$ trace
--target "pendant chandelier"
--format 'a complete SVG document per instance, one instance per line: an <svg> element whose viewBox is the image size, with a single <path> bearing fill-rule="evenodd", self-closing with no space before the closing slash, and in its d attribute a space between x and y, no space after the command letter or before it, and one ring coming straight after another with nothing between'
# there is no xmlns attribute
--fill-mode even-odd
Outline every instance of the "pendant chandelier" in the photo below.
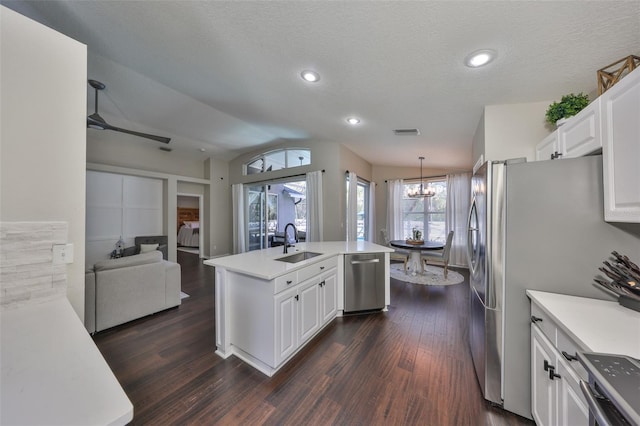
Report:
<svg viewBox="0 0 640 426"><path fill-rule="evenodd" d="M423 181L423 161L425 157L420 156L420 186L418 191L410 191L408 194L409 197L414 198L422 198L433 197L435 194L435 190L429 186L425 189Z"/></svg>

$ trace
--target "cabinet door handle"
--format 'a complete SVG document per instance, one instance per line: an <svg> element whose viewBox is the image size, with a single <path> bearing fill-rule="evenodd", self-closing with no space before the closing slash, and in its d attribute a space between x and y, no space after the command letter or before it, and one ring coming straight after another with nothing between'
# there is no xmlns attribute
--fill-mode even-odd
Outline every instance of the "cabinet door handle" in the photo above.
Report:
<svg viewBox="0 0 640 426"><path fill-rule="evenodd" d="M543 319L532 315L531 317L531 321L532 323L539 322L543 321Z"/></svg>
<svg viewBox="0 0 640 426"><path fill-rule="evenodd" d="M288 285L292 283L292 280L287 280L286 283Z"/></svg>
<svg viewBox="0 0 640 426"><path fill-rule="evenodd" d="M296 301L299 301L299 295L297 295L294 297Z"/></svg>
<svg viewBox="0 0 640 426"><path fill-rule="evenodd" d="M323 281L319 283L319 286L322 287L325 285L325 281Z"/></svg>
<svg viewBox="0 0 640 426"><path fill-rule="evenodd" d="M549 371L549 378L550 380L554 380L554 378L561 378L561 376L560 375L555 373L555 368L552 366L550 366Z"/></svg>
<svg viewBox="0 0 640 426"><path fill-rule="evenodd" d="M570 361L574 361L578 360L577 356L573 355L570 354L565 351L561 351L562 355L564 356L566 360Z"/></svg>
<svg viewBox="0 0 640 426"><path fill-rule="evenodd" d="M545 359L543 365L544 371L549 371L550 369L552 370L556 368L552 365L546 360Z"/></svg>
<svg viewBox="0 0 640 426"><path fill-rule="evenodd" d="M325 266L320 266L320 270L324 270L325 268Z"/></svg>

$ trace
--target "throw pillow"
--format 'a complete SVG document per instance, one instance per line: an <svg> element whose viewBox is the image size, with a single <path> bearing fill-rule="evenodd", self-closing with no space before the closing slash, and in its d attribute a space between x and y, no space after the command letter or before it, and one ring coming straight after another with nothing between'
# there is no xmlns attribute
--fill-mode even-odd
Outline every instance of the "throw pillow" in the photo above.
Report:
<svg viewBox="0 0 640 426"><path fill-rule="evenodd" d="M159 244L155 243L157 244L140 244L140 253L144 253L153 251L158 249L159 245Z"/></svg>

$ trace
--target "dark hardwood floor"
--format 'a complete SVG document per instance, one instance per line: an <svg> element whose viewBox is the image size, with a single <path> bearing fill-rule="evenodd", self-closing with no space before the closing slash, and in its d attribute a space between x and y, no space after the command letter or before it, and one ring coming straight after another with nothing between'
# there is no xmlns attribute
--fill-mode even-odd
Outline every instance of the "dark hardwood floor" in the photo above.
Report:
<svg viewBox="0 0 640 426"><path fill-rule="evenodd" d="M196 255L178 252L182 268L182 290L190 295L179 307L96 334L94 340L134 405L134 424L171 424L368 425L534 425L530 421L492 406L482 399L473 369L467 342L468 273L462 269L466 283L443 287L417 285L391 280L391 307L387 313L338 317L271 379L234 357L224 360L214 354L214 268L202 265Z"/></svg>

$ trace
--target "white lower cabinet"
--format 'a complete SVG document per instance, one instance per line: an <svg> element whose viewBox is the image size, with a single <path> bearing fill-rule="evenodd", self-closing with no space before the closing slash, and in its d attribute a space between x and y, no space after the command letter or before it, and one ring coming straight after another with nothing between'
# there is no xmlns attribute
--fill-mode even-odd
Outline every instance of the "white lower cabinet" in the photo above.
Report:
<svg viewBox="0 0 640 426"><path fill-rule="evenodd" d="M298 292L296 288L285 291L275 296L275 350L276 350L274 367L294 353L297 348L297 322L298 304L296 298L298 298Z"/></svg>
<svg viewBox="0 0 640 426"><path fill-rule="evenodd" d="M300 285L298 290L299 300L297 300L299 307L298 311L299 325L298 339L301 345L314 335L320 329L320 294L321 282L316 279L312 279Z"/></svg>
<svg viewBox="0 0 640 426"><path fill-rule="evenodd" d="M320 302L321 318L322 324L325 324L333 319L337 314L337 276L335 270L322 280L320 288Z"/></svg>
<svg viewBox="0 0 640 426"><path fill-rule="evenodd" d="M532 415L538 426L545 426L555 424L556 387L554 381L549 379L549 366L555 358L554 353L554 349L548 341L536 327L532 325L531 330L531 357L532 369L531 373L532 393Z"/></svg>
<svg viewBox="0 0 640 426"><path fill-rule="evenodd" d="M275 364L270 367L277 368L315 335L318 331L335 318L337 311L337 280L336 269L334 268L324 272L274 296L275 330Z"/></svg>
<svg viewBox="0 0 640 426"><path fill-rule="evenodd" d="M538 426L557 425L569 425L573 426L588 425L588 407L579 387L579 379L587 380L584 371L574 358L574 354L562 349L565 343L560 337L560 332L553 325L545 324L544 328L540 327L534 322L531 326L531 392L532 416ZM537 321L550 321L547 317L541 320L539 315Z"/></svg>

